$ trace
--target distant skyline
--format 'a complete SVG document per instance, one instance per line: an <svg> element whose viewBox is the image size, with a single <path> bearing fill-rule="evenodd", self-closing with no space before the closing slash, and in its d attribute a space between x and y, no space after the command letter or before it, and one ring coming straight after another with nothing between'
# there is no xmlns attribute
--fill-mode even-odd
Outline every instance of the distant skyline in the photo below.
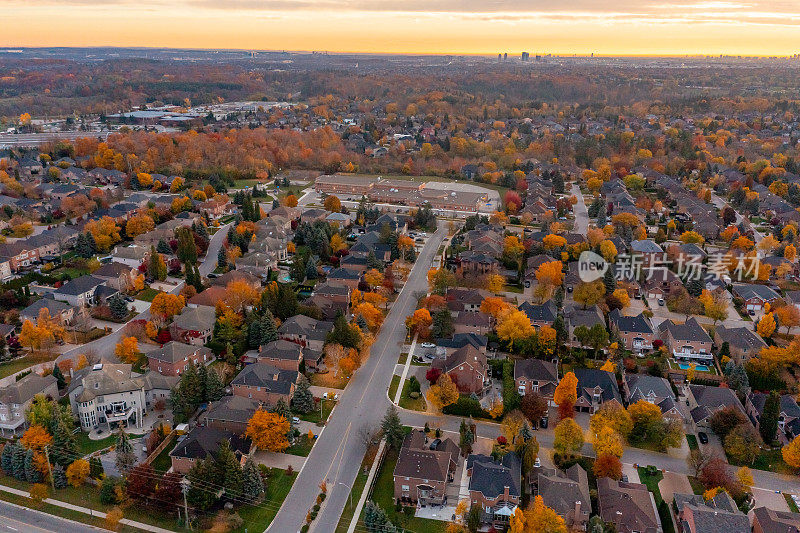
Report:
<svg viewBox="0 0 800 533"><path fill-rule="evenodd" d="M712 55L785 56L800 53L800 0L752 1L632 0L572 0L568 3L539 0L438 0L395 2L380 0L144 0L0 0L7 23L0 47L65 46L118 46L292 50L312 50L336 52L459 54L529 53L623 55Z"/></svg>

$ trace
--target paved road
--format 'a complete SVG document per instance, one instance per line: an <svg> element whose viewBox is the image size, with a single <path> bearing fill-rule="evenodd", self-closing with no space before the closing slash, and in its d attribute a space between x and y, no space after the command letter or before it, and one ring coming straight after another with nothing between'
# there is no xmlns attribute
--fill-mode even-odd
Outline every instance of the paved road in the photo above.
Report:
<svg viewBox="0 0 800 533"><path fill-rule="evenodd" d="M364 456L365 449L358 436L361 427L378 427L389 404L387 392L400 350L406 336L405 319L416 307L418 294L427 290L427 271L437 250L447 233L445 223L440 223L438 230L431 236L419 255L404 287L391 309L371 350L371 355L362 368L355 374L340 400L321 436L309 455L284 504L267 530L272 533L297 532L305 522L306 514L315 502L321 481L327 480L328 496L319 515L313 524L313 531L328 533L335 530Z"/></svg>
<svg viewBox="0 0 800 533"><path fill-rule="evenodd" d="M736 219L735 224L738 225L744 221L745 226L749 229L753 231L755 244L758 244L765 236L757 230L750 222L749 218L743 217L734 207L734 211L736 214ZM720 197L716 194L712 192L712 204L720 210L729 205L726 200Z"/></svg>
<svg viewBox="0 0 800 533"><path fill-rule="evenodd" d="M0 533L49 533L62 533L66 531L73 533L95 533L103 530L45 513L11 504L0 500Z"/></svg>
<svg viewBox="0 0 800 533"><path fill-rule="evenodd" d="M584 198L577 182L572 182L571 192L577 197L577 202L573 209L573 213L575 217L573 232L582 235L587 235L589 221L588 210L585 204Z"/></svg>
<svg viewBox="0 0 800 533"><path fill-rule="evenodd" d="M114 353L115 346L121 339L124 327L110 334L91 342L76 347L61 354L55 361L59 362L69 359L77 360L79 355L92 351L98 356L110 360L116 360ZM226 237L230 223L221 227L212 237L205 257L198 267L201 276L206 276L217 267L217 255ZM150 319L149 309L137 315L131 320ZM179 293L185 282L181 281L171 292L175 294Z"/></svg>

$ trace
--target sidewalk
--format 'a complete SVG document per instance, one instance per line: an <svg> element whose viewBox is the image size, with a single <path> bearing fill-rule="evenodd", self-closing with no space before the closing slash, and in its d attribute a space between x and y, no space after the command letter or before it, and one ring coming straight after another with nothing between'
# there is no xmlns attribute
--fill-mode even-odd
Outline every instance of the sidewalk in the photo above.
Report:
<svg viewBox="0 0 800 533"><path fill-rule="evenodd" d="M89 515L105 519L107 513L75 505L50 498L44 500L44 502L52 505L79 512ZM172 531L147 524L123 518L119 523L155 533L173 533ZM0 491L6 492L20 496L30 498L30 494L28 492L0 485Z"/></svg>

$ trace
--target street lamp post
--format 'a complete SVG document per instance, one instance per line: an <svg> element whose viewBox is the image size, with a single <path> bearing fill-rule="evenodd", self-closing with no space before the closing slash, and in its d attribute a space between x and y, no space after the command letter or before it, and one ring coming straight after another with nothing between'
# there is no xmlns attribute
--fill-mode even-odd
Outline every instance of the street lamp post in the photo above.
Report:
<svg viewBox="0 0 800 533"><path fill-rule="evenodd" d="M349 489L349 508L352 509L352 487L342 482L338 482L338 485L340 485L344 486Z"/></svg>

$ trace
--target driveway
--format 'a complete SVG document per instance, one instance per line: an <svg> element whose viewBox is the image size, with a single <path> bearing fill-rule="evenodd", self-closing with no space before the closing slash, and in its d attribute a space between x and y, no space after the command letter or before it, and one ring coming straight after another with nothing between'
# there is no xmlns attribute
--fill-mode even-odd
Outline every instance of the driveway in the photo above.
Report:
<svg viewBox="0 0 800 533"><path fill-rule="evenodd" d="M306 457L282 453L269 452L261 451L257 451L254 456L254 461L258 464L262 464L270 468L278 468L285 469L291 466L294 471L299 472L301 471L306 461Z"/></svg>
<svg viewBox="0 0 800 533"><path fill-rule="evenodd" d="M790 511L788 504L782 492L757 488L753 488L752 492L755 502L755 507L766 507L775 511L791 512Z"/></svg>
<svg viewBox="0 0 800 533"><path fill-rule="evenodd" d="M573 228L573 232L578 234L585 235L587 234L589 221L588 212L583 195L577 182L572 182L571 193L576 196L577 202L573 209L573 213L575 217Z"/></svg>
<svg viewBox="0 0 800 533"><path fill-rule="evenodd" d="M659 489L663 499L668 502L672 502L674 494L693 494L693 489L687 475L679 473L666 471L663 478L659 483Z"/></svg>

